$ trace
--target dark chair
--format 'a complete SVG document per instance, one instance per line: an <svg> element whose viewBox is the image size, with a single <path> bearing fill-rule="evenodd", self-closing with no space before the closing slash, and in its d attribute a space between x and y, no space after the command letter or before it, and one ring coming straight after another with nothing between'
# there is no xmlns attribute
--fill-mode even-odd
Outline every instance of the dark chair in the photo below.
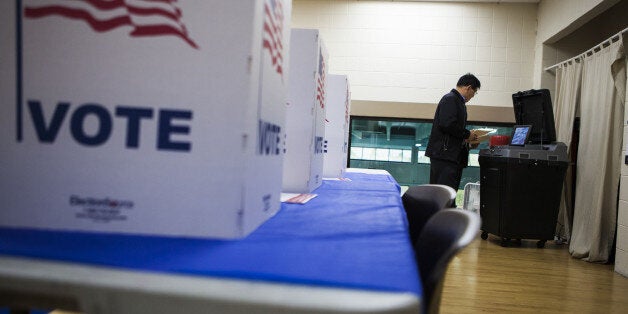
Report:
<svg viewBox="0 0 628 314"><path fill-rule="evenodd" d="M447 208L455 207L456 190L448 186L436 184L423 184L425 185L412 186L406 191L402 197L403 205L407 216L409 227L410 238L414 246L414 244L426 222L438 211Z"/></svg>
<svg viewBox="0 0 628 314"><path fill-rule="evenodd" d="M414 246L419 270L423 286L423 307L425 313L438 313L445 275L449 263L454 256L474 239L479 232L481 220L478 214L460 209L448 209L437 212L425 225Z"/></svg>

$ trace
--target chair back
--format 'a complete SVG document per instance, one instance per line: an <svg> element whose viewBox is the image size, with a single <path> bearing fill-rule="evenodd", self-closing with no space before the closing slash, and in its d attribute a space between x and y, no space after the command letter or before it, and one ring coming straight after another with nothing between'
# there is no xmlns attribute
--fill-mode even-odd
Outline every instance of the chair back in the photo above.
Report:
<svg viewBox="0 0 628 314"><path fill-rule="evenodd" d="M472 212L459 209L448 209L437 212L426 224L418 238L414 246L419 270L423 286L424 306L425 313L438 313L445 275L448 265L455 255L474 240L480 230L481 220L478 214Z"/></svg>
<svg viewBox="0 0 628 314"><path fill-rule="evenodd" d="M456 191L449 186L436 184L423 184L425 185L412 186L406 191L402 197L402 202L407 216L409 227L410 239L414 244L426 222L438 211L455 206Z"/></svg>

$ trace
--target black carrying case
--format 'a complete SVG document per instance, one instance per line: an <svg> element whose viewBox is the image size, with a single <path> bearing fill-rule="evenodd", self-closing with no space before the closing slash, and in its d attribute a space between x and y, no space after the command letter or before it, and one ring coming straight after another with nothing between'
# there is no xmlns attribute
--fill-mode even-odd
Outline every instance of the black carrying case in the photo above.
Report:
<svg viewBox="0 0 628 314"><path fill-rule="evenodd" d="M543 89L535 90L531 90L518 92L512 95L513 105L516 123L518 125L532 125L531 133L529 139L529 144L549 144L556 141L556 136L553 111L549 89Z"/></svg>

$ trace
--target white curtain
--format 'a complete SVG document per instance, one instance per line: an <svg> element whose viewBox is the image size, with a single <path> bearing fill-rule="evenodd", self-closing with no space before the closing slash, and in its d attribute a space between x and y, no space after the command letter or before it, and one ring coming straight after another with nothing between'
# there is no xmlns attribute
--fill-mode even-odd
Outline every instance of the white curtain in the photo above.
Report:
<svg viewBox="0 0 628 314"><path fill-rule="evenodd" d="M569 149L572 147L572 142L573 124L580 98L580 90L582 74L582 62L574 62L562 64L558 67L556 74L556 98L554 106L554 112L557 141L565 143ZM573 206L572 197L573 193L572 188L573 168L571 164L567 169L562 192L556 233L561 239L569 240L571 233L571 226L573 219ZM571 160L571 149L567 158Z"/></svg>
<svg viewBox="0 0 628 314"><path fill-rule="evenodd" d="M569 250L572 256L592 262L608 262L616 228L617 204L621 160L625 90L626 84L626 64L621 36L618 41L584 58L582 72L581 99L581 122L579 142L575 205L574 209L573 226Z"/></svg>

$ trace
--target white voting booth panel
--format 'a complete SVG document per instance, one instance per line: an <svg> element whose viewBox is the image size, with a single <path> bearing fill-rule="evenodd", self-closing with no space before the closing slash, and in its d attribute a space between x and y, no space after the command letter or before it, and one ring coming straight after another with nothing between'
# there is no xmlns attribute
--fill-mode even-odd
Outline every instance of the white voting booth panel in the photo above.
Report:
<svg viewBox="0 0 628 314"><path fill-rule="evenodd" d="M285 122L285 87L288 64L291 0L220 0L134 3L112 2L107 7L86 1L22 1L4 2L0 12L3 43L0 49L0 145L3 151L0 166L0 226L193 237L237 238L245 236L279 210Z"/></svg>
<svg viewBox="0 0 628 314"><path fill-rule="evenodd" d="M344 176L347 164L350 103L350 86L346 75L337 75L329 74L327 82L327 97L324 152L324 161L323 176L329 178L339 178Z"/></svg>
<svg viewBox="0 0 628 314"><path fill-rule="evenodd" d="M288 100L286 114L286 151L283 172L283 191L291 193L308 193L320 186L322 178L323 166L323 146L325 127L325 109L327 102L326 90L328 53L319 35L319 31L314 29L292 29L290 44L290 71L288 87Z"/></svg>

